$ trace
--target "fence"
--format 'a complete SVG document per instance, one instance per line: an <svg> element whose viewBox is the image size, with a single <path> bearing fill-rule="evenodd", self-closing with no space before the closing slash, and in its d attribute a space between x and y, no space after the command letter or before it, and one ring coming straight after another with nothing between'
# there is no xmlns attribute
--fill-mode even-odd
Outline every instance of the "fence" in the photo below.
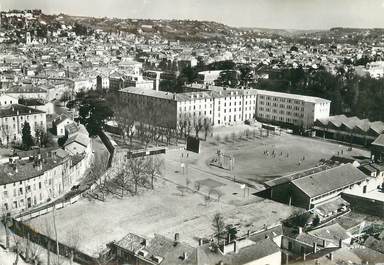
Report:
<svg viewBox="0 0 384 265"><path fill-rule="evenodd" d="M29 237L30 241L50 250L53 253L57 254L56 241L46 235L41 234L22 222L15 219L11 218L11 222L8 222L9 228L12 232L21 237ZM58 242L59 255L69 258L73 252L73 258L74 262L85 265L92 265L96 264L96 259L72 247L62 243Z"/></svg>
<svg viewBox="0 0 384 265"><path fill-rule="evenodd" d="M72 197L67 200L59 202L55 202L45 205L40 208L30 211L26 213L22 213L16 216L14 220L22 221L26 221L31 219L48 213L52 211L55 206L55 209L60 209L65 207L76 202L80 199L82 195L78 193L78 195Z"/></svg>

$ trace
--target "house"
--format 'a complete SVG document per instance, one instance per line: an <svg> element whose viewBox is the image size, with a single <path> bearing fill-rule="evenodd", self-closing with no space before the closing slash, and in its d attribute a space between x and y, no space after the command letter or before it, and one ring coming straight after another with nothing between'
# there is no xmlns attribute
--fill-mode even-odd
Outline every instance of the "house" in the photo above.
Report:
<svg viewBox="0 0 384 265"><path fill-rule="evenodd" d="M56 135L60 137L65 135L65 126L66 126L75 122L70 118L63 114L62 114L52 121L52 127L53 131Z"/></svg>
<svg viewBox="0 0 384 265"><path fill-rule="evenodd" d="M3 93L0 96L0 107L7 106L9 105L16 104L18 103L18 99Z"/></svg>
<svg viewBox="0 0 384 265"><path fill-rule="evenodd" d="M117 260L120 264L154 265L155 264L169 265L188 264L197 264L196 259L196 249L185 243L179 241L177 233L175 236L175 240L170 239L159 234L155 234L153 239L149 239L130 233L118 242L113 242L108 246L111 248L112 252L116 254Z"/></svg>
<svg viewBox="0 0 384 265"><path fill-rule="evenodd" d="M31 135L34 137L37 129L42 129L40 130L46 131L46 113L42 111L22 105L18 104L12 104L4 107L0 107L0 138L1 144L7 144L11 142L16 142L21 141L22 137L22 129L25 123L26 122L30 124L31 130Z"/></svg>
<svg viewBox="0 0 384 265"><path fill-rule="evenodd" d="M92 151L91 141L89 137L89 135L84 126L85 125L79 125L79 129L77 133L72 136L69 137L64 145L64 149L72 155L85 154L90 155Z"/></svg>
<svg viewBox="0 0 384 265"><path fill-rule="evenodd" d="M214 264L231 265L281 265L281 253L279 245L274 242L276 239L281 240L282 231L280 226L242 238L229 242L217 249L210 243L204 244L200 241L198 246L194 247L179 240L179 234L176 232L174 240L168 238L156 233L153 238L149 239L132 233L127 234L124 238L119 241L108 244L108 246L116 256L118 264L129 264L152 265L156 264L169 265L191 264L196 265L210 265Z"/></svg>

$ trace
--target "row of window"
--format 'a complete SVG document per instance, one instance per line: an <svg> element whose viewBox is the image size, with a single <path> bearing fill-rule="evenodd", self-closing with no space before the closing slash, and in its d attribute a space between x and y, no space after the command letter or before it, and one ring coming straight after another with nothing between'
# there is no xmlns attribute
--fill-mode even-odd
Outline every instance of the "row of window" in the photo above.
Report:
<svg viewBox="0 0 384 265"><path fill-rule="evenodd" d="M266 96L260 95L260 99L263 99L276 101L285 102L289 103L300 104L304 105L304 101L289 99L276 97Z"/></svg>
<svg viewBox="0 0 384 265"><path fill-rule="evenodd" d="M288 118L283 117L274 115L266 114L259 113L261 114L257 115L261 118L269 119L270 120L284 122L294 124L298 124L299 122L299 120L298 119Z"/></svg>

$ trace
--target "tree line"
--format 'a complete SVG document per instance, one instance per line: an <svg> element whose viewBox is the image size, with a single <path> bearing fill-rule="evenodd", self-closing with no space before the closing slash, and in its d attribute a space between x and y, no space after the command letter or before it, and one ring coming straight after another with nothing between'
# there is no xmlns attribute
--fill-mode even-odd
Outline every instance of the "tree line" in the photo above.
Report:
<svg viewBox="0 0 384 265"><path fill-rule="evenodd" d="M367 76L361 77L352 72L346 71L342 68L338 69L338 73L334 75L324 70L318 71L306 71L300 67L296 69L283 69L279 71L280 75L276 78L264 80L257 84L256 88L275 91L299 94L324 98L332 101L331 108L331 115L338 115L343 114L351 116L356 116L362 119L366 118L372 121L380 120L384 122L384 113L382 109L382 102L384 102L384 78L374 79Z"/></svg>
<svg viewBox="0 0 384 265"><path fill-rule="evenodd" d="M150 143L158 146L160 142L164 142L168 145L173 143L178 144L179 140L184 139L193 134L198 139L200 131L204 133L204 139L206 139L212 130L212 123L209 118L202 115L194 116L189 113L182 113L180 117L176 117L177 113L169 113L165 106L160 104L156 104L149 102L146 104L140 104L136 102L125 103L118 95L113 95L110 100L116 122L124 141L132 147L134 138L137 138L146 149Z"/></svg>

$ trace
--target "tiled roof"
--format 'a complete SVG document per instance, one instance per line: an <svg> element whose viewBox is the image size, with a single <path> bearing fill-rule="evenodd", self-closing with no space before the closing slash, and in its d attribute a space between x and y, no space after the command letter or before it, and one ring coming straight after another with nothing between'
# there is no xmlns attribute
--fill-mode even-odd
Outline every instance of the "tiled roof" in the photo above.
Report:
<svg viewBox="0 0 384 265"><path fill-rule="evenodd" d="M132 233L128 233L126 236L117 242L113 243L119 247L134 253L141 249L145 246L146 239L145 238Z"/></svg>
<svg viewBox="0 0 384 265"><path fill-rule="evenodd" d="M22 115L41 114L46 112L37 109L28 107L23 105L18 104L14 104L4 107L0 108L0 117L10 117L18 115Z"/></svg>
<svg viewBox="0 0 384 265"><path fill-rule="evenodd" d="M337 223L327 226L314 230L310 231L309 234L318 237L318 238L327 240L331 241L335 243L338 243L340 239L343 240L349 239L350 237L344 228L342 227Z"/></svg>
<svg viewBox="0 0 384 265"><path fill-rule="evenodd" d="M48 154L42 155L45 158L41 161L42 165L42 170L34 166L34 161L24 160L16 160L17 173L13 166L9 163L4 164L0 165L0 185L3 185L33 178L44 174L44 172L57 166L61 164L67 159L58 157L49 157Z"/></svg>
<svg viewBox="0 0 384 265"><path fill-rule="evenodd" d="M71 118L70 118L64 114L59 115L61 116L56 117L56 118L53 122L56 126L68 119L71 120Z"/></svg>
<svg viewBox="0 0 384 265"><path fill-rule="evenodd" d="M334 190L341 188L363 181L367 178L361 171L356 168L351 164L345 164L326 170L301 178L292 181L292 183L310 197L315 197Z"/></svg>
<svg viewBox="0 0 384 265"><path fill-rule="evenodd" d="M75 142L86 147L89 145L90 141L89 137L81 133L77 133L77 134L69 138L68 139L64 145L65 147Z"/></svg>

